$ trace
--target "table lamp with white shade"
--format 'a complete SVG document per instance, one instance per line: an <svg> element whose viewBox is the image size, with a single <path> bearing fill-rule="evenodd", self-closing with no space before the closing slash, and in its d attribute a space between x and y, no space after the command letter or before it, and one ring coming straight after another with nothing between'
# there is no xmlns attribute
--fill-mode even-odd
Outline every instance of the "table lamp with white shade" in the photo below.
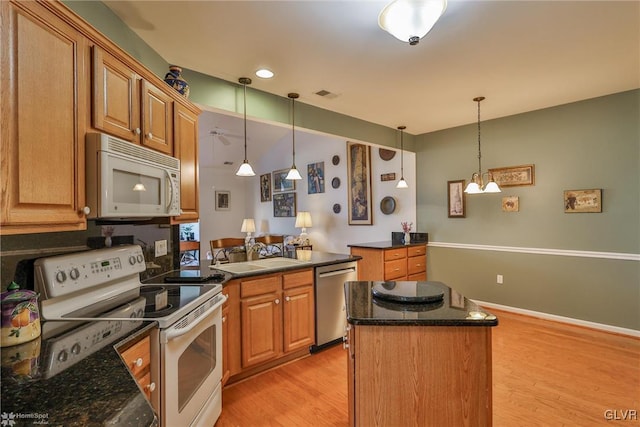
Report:
<svg viewBox="0 0 640 427"><path fill-rule="evenodd" d="M307 236L306 227L312 227L312 222L310 212L305 211L301 211L297 213L295 224L295 228L301 228L301 232L299 236L300 243L303 243L309 240Z"/></svg>
<svg viewBox="0 0 640 427"><path fill-rule="evenodd" d="M247 234L245 238L245 245L249 245L251 241L252 237L252 232L253 234L256 230L255 226L255 222L253 218L245 218L242 223L241 230L241 232L246 232Z"/></svg>

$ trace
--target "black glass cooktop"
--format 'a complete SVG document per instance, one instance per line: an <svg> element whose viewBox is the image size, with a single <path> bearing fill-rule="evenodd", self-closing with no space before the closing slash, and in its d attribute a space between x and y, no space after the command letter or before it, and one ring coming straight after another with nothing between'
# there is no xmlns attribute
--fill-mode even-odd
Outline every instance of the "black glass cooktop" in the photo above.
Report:
<svg viewBox="0 0 640 427"><path fill-rule="evenodd" d="M208 283L206 282L218 283L224 280L225 276L223 273L212 273L208 271L204 273L200 270L180 270L170 273L164 277L164 282L167 283Z"/></svg>
<svg viewBox="0 0 640 427"><path fill-rule="evenodd" d="M176 285L170 284L156 284L152 285L144 285L140 287L140 296L153 295L157 293L167 292L167 302L166 306L156 308L153 304L145 305L145 318L158 318L167 316L177 311L210 293L213 295L221 290L220 285L210 284L195 284L191 285L185 284Z"/></svg>

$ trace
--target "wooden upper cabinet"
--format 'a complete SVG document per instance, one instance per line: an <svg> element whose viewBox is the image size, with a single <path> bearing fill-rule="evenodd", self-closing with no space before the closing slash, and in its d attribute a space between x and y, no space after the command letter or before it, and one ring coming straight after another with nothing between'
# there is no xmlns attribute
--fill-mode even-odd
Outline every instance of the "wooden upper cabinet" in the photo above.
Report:
<svg viewBox="0 0 640 427"><path fill-rule="evenodd" d="M174 155L173 136L173 101L171 97L152 84L143 80L142 83L142 144L148 147L169 155Z"/></svg>
<svg viewBox="0 0 640 427"><path fill-rule="evenodd" d="M120 138L134 143L141 144L169 155L173 155L173 98L151 83L141 78L131 67L98 46L93 46L93 82L92 123L93 127Z"/></svg>
<svg viewBox="0 0 640 427"><path fill-rule="evenodd" d="M174 217L174 222L193 222L198 220L199 216L199 180L198 157L198 116L188 109L176 103L174 111L174 156L180 160L181 179L180 184L180 199L181 213L179 217Z"/></svg>
<svg viewBox="0 0 640 427"><path fill-rule="evenodd" d="M1 207L0 234L17 234L37 232L86 230L86 219L83 211L85 200L84 153L85 111L88 75L84 74L89 61L88 40L44 6L34 2L11 2L1 1L0 51L3 52L0 75L0 113L2 117Z"/></svg>

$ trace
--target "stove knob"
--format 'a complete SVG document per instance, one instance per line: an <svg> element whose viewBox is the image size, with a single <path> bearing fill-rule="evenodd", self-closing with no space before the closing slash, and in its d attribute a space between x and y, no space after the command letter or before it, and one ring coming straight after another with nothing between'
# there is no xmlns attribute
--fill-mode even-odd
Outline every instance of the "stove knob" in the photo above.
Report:
<svg viewBox="0 0 640 427"><path fill-rule="evenodd" d="M81 347L79 343L75 343L71 348L71 353L75 355L76 355L80 354L81 350Z"/></svg>
<svg viewBox="0 0 640 427"><path fill-rule="evenodd" d="M143 316L144 318L144 309L140 309L137 311L138 317L142 318Z"/></svg>
<svg viewBox="0 0 640 427"><path fill-rule="evenodd" d="M61 362L65 362L68 358L68 354L66 350L62 350L59 354L57 358L58 361Z"/></svg>
<svg viewBox="0 0 640 427"><path fill-rule="evenodd" d="M137 256L137 260L140 264L141 263L144 261L144 258L142 254L138 254Z"/></svg>
<svg viewBox="0 0 640 427"><path fill-rule="evenodd" d="M70 272L70 277L72 280L76 280L79 278L80 274L78 268L73 268Z"/></svg>
<svg viewBox="0 0 640 427"><path fill-rule="evenodd" d="M129 261L130 265L135 265L136 261L136 259L132 254L129 258Z"/></svg>
<svg viewBox="0 0 640 427"><path fill-rule="evenodd" d="M135 318L137 317L137 313L134 311L132 311L130 315L130 318Z"/></svg>
<svg viewBox="0 0 640 427"><path fill-rule="evenodd" d="M60 283L63 283L67 278L66 273L63 271L58 271L56 274L56 281Z"/></svg>

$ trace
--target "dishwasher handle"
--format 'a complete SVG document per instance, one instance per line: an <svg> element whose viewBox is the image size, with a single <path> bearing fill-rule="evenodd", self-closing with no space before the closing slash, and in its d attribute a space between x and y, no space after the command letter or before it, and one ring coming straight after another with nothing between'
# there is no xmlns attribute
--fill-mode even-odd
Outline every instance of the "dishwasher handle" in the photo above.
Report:
<svg viewBox="0 0 640 427"><path fill-rule="evenodd" d="M356 271L355 267L352 267L348 268L337 270L327 272L319 273L317 277L322 278L351 273L356 272Z"/></svg>

